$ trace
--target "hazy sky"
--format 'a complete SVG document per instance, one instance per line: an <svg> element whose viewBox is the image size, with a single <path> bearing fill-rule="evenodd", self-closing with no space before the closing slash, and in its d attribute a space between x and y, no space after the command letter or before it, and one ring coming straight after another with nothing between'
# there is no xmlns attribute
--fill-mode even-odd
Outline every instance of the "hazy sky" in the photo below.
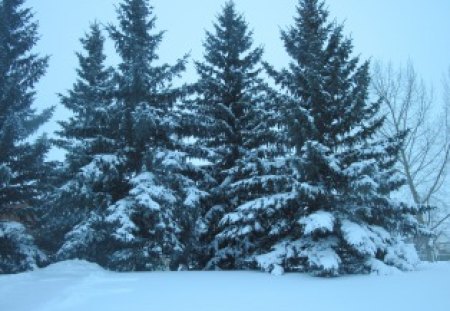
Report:
<svg viewBox="0 0 450 311"><path fill-rule="evenodd" d="M339 22L345 22L345 32L354 39L355 52L366 59L391 61L395 64L404 64L408 59L414 62L417 70L428 82L438 85L443 74L450 66L450 0L328 0L327 3L332 17ZM80 50L79 39L88 28L90 22L96 20L105 24L116 21L115 6L119 0L28 0L27 5L33 7L40 24L41 39L37 47L38 52L52 56L48 72L38 85L37 107L41 108L53 105L59 105L54 120L44 127L44 131L51 133L57 128L55 120L64 119L69 114L60 107L56 93L64 92L71 87L76 78L75 71L77 61L74 52ZM193 60L200 60L203 52L202 43L205 31L210 29L225 0L151 0L158 18L157 29L167 31L160 49L160 60L170 63L189 51ZM235 0L238 10L244 14L248 23L254 31L254 42L265 46L265 59L277 67L285 65L288 61L280 39L279 31L292 24L297 0ZM112 45L108 43L107 48L111 64L117 61ZM196 76L191 64L184 77L185 80L194 80ZM61 152L54 150L50 155L51 159L61 158Z"/></svg>

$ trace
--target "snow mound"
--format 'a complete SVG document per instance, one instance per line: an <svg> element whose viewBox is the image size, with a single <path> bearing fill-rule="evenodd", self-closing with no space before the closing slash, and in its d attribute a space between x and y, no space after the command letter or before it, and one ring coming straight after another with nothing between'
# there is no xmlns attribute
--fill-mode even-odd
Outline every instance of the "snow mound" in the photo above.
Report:
<svg viewBox="0 0 450 311"><path fill-rule="evenodd" d="M95 263L90 262L83 260L76 259L72 260L63 261L53 264L37 272L54 273L59 273L63 272L65 274L69 274L80 275L88 273L92 273L107 272L102 267Z"/></svg>

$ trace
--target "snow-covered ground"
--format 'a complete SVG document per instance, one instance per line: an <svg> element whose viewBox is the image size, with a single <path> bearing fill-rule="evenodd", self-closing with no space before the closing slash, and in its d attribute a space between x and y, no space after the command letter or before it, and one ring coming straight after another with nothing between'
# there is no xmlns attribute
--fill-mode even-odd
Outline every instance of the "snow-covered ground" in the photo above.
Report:
<svg viewBox="0 0 450 311"><path fill-rule="evenodd" d="M317 278L300 274L288 274L278 277L263 273L253 272L177 272L117 273L106 271L94 264L81 261L66 261L33 272L16 275L0 275L0 311L68 310L87 311L115 310L128 311L140 310L163 311L238 311L242 310L269 311L337 311L341 310L388 311L392 310L401 311L450 311L450 263L442 263L422 266L419 271L385 276L351 276L329 279Z"/></svg>

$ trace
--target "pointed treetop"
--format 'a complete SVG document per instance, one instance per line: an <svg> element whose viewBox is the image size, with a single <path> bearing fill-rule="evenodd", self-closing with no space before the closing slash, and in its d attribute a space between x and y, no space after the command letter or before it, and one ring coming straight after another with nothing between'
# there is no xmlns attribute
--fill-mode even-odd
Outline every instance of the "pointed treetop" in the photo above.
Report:
<svg viewBox="0 0 450 311"><path fill-rule="evenodd" d="M156 32L155 27L156 17L148 0L123 0L117 10L119 22L119 26L111 25L108 26L109 33L115 44L116 49L122 60L119 66L120 74L119 81L122 97L133 93L133 102L137 103L148 101L155 101L154 94L160 91L172 87L172 81L179 76L184 71L187 60L187 55L177 61L174 65L165 64L154 64L159 58L157 51L163 37L164 31ZM172 101L177 97L172 94L167 94L166 98Z"/></svg>
<svg viewBox="0 0 450 311"><path fill-rule="evenodd" d="M156 17L153 12L153 7L150 5L148 0L124 0L117 9L119 21L119 28L111 25L108 28L111 36L115 43L118 52L125 61L136 59L136 57L140 57L144 61L151 62L158 59L156 51L162 39L164 31L153 34L156 21ZM139 55L134 54L139 53Z"/></svg>
<svg viewBox="0 0 450 311"><path fill-rule="evenodd" d="M104 52L104 48L105 38L102 33L99 22L95 22L90 25L89 32L85 34L85 36L79 40L87 54L85 55L79 52L76 53L78 59L80 64L80 68L77 71L80 77L86 81L89 85L94 86L98 84L99 80L103 80L104 76L100 74L105 70L104 65L104 61L106 60L106 56Z"/></svg>
<svg viewBox="0 0 450 311"><path fill-rule="evenodd" d="M234 1L227 1L222 11L217 18L217 22L213 23L214 32L206 31L206 39L203 45L205 49L204 57L207 63L213 66L217 69L234 70L241 67L245 70L253 68L256 64L260 62L263 53L263 49L259 47L252 49L253 41L253 32L248 29L248 25L242 14L237 12ZM197 63L197 68L201 64Z"/></svg>
<svg viewBox="0 0 450 311"><path fill-rule="evenodd" d="M329 13L328 13L322 0L299 0L299 4L297 8L297 15L295 18L295 24L286 31L282 31L281 36L289 55L295 60L312 61L311 57L323 48L322 44L326 39L332 26L327 21Z"/></svg>

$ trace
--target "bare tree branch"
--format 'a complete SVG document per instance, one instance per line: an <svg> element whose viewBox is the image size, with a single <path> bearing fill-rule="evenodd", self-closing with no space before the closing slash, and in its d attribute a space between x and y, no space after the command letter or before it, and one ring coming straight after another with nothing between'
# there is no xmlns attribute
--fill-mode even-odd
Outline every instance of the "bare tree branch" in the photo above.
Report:
<svg viewBox="0 0 450 311"><path fill-rule="evenodd" d="M390 64L385 65L377 63L373 71L372 87L374 94L382 100L384 111L387 117L382 134L390 137L408 130L408 135L399 154L399 167L405 177L408 190L415 204L420 205L438 204L441 208L440 213L430 212L426 215L420 215L418 219L422 224L427 225L428 229L435 231L450 219L449 205L438 198L447 179L450 156L450 70L443 80L444 98L440 107L434 98L432 88L426 87L424 81L420 79L411 63L396 69ZM446 211L443 217L442 208Z"/></svg>

